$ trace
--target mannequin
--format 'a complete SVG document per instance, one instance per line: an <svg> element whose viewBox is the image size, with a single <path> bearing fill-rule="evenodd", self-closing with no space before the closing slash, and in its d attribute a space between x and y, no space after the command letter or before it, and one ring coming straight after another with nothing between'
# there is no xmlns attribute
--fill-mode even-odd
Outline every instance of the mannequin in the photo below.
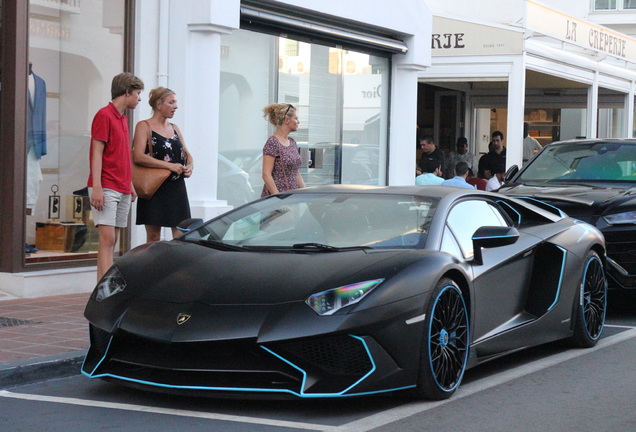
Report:
<svg viewBox="0 0 636 432"><path fill-rule="evenodd" d="M27 109L28 114L27 123L27 179L26 202L27 209L33 210L37 202L42 175L40 165L40 160L42 156L47 154L46 139L46 85L43 79L35 74L32 69L32 62L29 62L28 76Z"/></svg>

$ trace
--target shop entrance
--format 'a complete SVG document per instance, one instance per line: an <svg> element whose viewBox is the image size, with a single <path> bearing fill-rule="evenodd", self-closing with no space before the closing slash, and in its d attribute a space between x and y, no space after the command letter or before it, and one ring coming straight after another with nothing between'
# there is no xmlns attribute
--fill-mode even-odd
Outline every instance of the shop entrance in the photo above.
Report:
<svg viewBox="0 0 636 432"><path fill-rule="evenodd" d="M555 141L589 137L625 137L625 119L626 93L600 86L595 94L590 85L527 69L525 81L524 121L530 123L529 134L543 146ZM512 139L522 141L523 137L509 137L507 131L508 107L508 81L496 81L485 79L481 81L472 80L448 82L441 79L427 79L420 82L418 92L418 134L433 136L439 148L448 154L455 149L455 142L460 135L468 138L469 150L478 158L487 152L491 134L495 130L501 131L505 137L504 146ZM597 100L598 108L595 113L588 113L588 106L593 99Z"/></svg>

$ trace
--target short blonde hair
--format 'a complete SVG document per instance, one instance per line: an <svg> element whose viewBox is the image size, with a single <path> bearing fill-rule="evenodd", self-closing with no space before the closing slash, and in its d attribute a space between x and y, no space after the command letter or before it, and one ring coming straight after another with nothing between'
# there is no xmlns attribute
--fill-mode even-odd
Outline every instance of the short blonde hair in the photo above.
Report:
<svg viewBox="0 0 636 432"><path fill-rule="evenodd" d="M286 117L293 116L296 112L296 108L291 104L287 104L273 103L263 108L264 117L273 125L277 127L282 125Z"/></svg>
<svg viewBox="0 0 636 432"><path fill-rule="evenodd" d="M169 88L161 87L162 86L154 88L150 91L149 96L149 104L154 112L155 108L156 110L157 105L165 101L165 100L169 95L173 95L176 93Z"/></svg>

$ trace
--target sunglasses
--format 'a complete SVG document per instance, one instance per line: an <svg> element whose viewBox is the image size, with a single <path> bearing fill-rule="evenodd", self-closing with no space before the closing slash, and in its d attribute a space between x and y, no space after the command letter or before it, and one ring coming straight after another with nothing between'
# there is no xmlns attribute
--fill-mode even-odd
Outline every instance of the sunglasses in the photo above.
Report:
<svg viewBox="0 0 636 432"><path fill-rule="evenodd" d="M290 109L294 108L292 104L288 104L288 106L285 112L284 117L287 117L287 115L290 110Z"/></svg>

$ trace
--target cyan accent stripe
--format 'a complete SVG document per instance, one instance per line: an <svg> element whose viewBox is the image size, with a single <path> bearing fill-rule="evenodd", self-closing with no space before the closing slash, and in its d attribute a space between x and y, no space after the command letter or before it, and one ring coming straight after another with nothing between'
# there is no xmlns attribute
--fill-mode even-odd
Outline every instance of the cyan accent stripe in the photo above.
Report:
<svg viewBox="0 0 636 432"><path fill-rule="evenodd" d="M489 236L479 237L475 237L471 238L474 240L481 240L495 238L514 238L519 236L517 235L506 235L504 236Z"/></svg>
<svg viewBox="0 0 636 432"><path fill-rule="evenodd" d="M517 219L517 225L521 224L521 214L508 203L504 201L500 200L499 200L495 202L505 205L517 214L518 221Z"/></svg>
<svg viewBox="0 0 636 432"><path fill-rule="evenodd" d="M542 200L537 199L529 196L517 196L517 198L529 200L527 201L533 201L538 202L546 206L548 206L555 209L561 217L564 217L564 213L561 209Z"/></svg>
<svg viewBox="0 0 636 432"><path fill-rule="evenodd" d="M561 250L563 254L561 269L557 291L554 301L551 306L546 310L549 311L558 303L558 300L560 296L564 274L567 254L567 252L563 247L559 246L556 247Z"/></svg>
<svg viewBox="0 0 636 432"><path fill-rule="evenodd" d="M363 338L353 335L348 335L361 341L372 364L371 370L356 382L346 389L338 393L319 393L313 394L304 392L304 387L306 383L307 374L304 370L268 348L261 346L264 350L283 361L302 373L303 377L301 391L297 392L291 390L283 389L253 388L227 387L187 386L163 384L149 381L134 379L109 373L99 374L95 374L95 372L106 358L112 341L112 336L104 355L95 368L90 372L85 372L83 364L81 369L81 373L90 378L104 378L108 377L130 382L157 387L190 390L221 391L249 392L260 393L285 393L304 398L324 398L345 397L360 396L384 393L403 390L416 387L413 385L406 386L374 391L345 394L365 380L376 370L376 366L366 343Z"/></svg>

